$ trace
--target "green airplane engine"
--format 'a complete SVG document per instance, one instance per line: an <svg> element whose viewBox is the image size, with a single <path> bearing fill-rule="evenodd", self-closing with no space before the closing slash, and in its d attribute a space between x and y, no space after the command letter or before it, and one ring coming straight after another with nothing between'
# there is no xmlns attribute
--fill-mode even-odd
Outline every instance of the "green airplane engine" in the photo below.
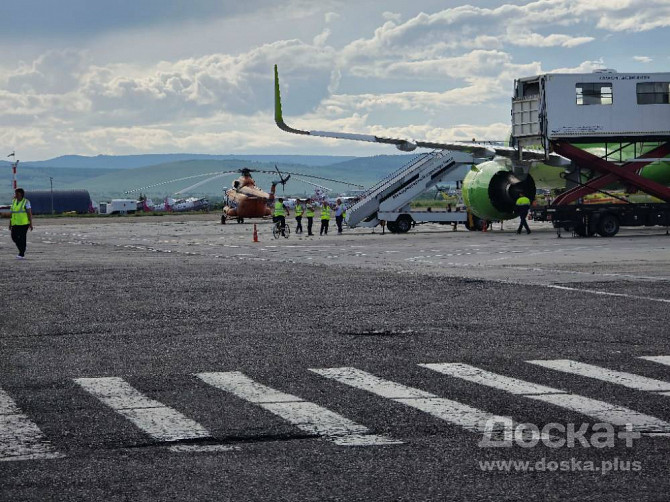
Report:
<svg viewBox="0 0 670 502"><path fill-rule="evenodd" d="M506 159L496 159L473 166L464 179L462 189L463 201L472 213L480 219L489 221L510 219L515 217L515 210L516 200L523 194L532 201L535 199L536 187L533 178L529 175L522 180L512 172L512 163Z"/></svg>

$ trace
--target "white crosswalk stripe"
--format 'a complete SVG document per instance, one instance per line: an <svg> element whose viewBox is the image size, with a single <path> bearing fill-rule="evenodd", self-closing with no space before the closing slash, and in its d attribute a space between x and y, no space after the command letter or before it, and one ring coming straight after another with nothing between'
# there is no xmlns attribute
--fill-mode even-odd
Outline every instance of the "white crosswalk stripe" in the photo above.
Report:
<svg viewBox="0 0 670 502"><path fill-rule="evenodd" d="M419 365L443 374L543 402L557 406L618 426L632 426L633 430L646 434L670 436L670 423L664 421L652 416L646 415L619 405L615 405L587 397L569 393L563 390L539 385L483 370L470 365L459 363L433 363Z"/></svg>
<svg viewBox="0 0 670 502"><path fill-rule="evenodd" d="M659 393L661 394L670 390L670 383L663 381L620 371L613 370L571 360L562 359L564 360L532 360L526 362L550 369L595 379L602 381L619 385L629 388L642 391Z"/></svg>
<svg viewBox="0 0 670 502"><path fill-rule="evenodd" d="M642 359L654 362L665 365L670 366L670 356L643 356L639 358Z"/></svg>
<svg viewBox="0 0 670 502"><path fill-rule="evenodd" d="M387 380L382 379L364 371L351 367L339 367L341 368L310 369L310 371L352 387L360 389L422 411L443 420L461 427L469 431L483 433L490 433L489 424L494 423L505 423L509 421L506 417L497 416L479 409L420 390Z"/></svg>
<svg viewBox="0 0 670 502"><path fill-rule="evenodd" d="M261 407L286 420L305 432L323 437L338 445L347 446L370 446L399 444L403 442L370 433L369 429L314 403L305 401L296 396L284 393L256 382L240 372L219 372L217 373L201 373L196 375L205 382L215 387L231 393Z"/></svg>
<svg viewBox="0 0 670 502"><path fill-rule="evenodd" d="M310 435L320 437L337 445L350 446L377 446L403 444L402 440L373 433L369 428L323 406L267 386L238 371L198 373L194 375L205 383L243 399L277 416ZM170 451L191 454L199 452L213 454L239 450L240 446L218 442L206 428L174 409L145 395L122 378L115 377L73 379L81 388L155 440L165 444ZM587 416L594 420L628 428L643 435L670 437L670 417L657 418L620 405L573 393L571 389L557 388L503 375L462 363L426 363L418 366L464 381ZM519 425L513 418L495 414L496 410L481 409L416 388L382 378L353 367L309 368L314 374L418 410L468 431L507 439L508 429L499 429L498 424ZM0 388L0 461L52 459L66 457L52 446L38 426L21 410L7 392ZM666 381L568 359L526 360L540 371L564 373L574 387L587 378L654 395L670 396L670 378ZM670 367L670 356L658 355L637 358ZM524 437L547 438L531 430L523 430Z"/></svg>
<svg viewBox="0 0 670 502"><path fill-rule="evenodd" d="M0 388L0 461L35 460L60 458L65 456L53 450L38 426L22 413L12 398Z"/></svg>
<svg viewBox="0 0 670 502"><path fill-rule="evenodd" d="M121 378L115 377L105 377L101 378L83 378L75 379L76 383L107 405L125 417L150 436L159 441L167 441L171 442L188 439L199 439L211 437L210 433L196 422L186 417L177 411L143 395Z"/></svg>

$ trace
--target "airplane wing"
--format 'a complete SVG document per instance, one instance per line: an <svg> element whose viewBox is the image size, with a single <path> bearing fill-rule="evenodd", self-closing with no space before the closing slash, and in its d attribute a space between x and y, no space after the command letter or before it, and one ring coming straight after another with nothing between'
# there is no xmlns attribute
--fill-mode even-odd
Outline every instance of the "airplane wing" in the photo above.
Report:
<svg viewBox="0 0 670 502"><path fill-rule="evenodd" d="M297 129L289 126L283 120L277 64L275 67L275 122L280 129L290 133L320 137L353 140L393 145L400 150L406 152L412 151L419 147L424 148L443 150L462 151L470 153L476 157L489 157L500 156L514 159L518 158L518 150L512 147L478 142L437 142L421 141L398 138L391 138L373 135L340 132L320 131L313 130L309 131ZM533 160L546 161L547 157L543 150L527 150L523 149L523 160ZM549 160L557 160L563 158L553 153L549 155Z"/></svg>

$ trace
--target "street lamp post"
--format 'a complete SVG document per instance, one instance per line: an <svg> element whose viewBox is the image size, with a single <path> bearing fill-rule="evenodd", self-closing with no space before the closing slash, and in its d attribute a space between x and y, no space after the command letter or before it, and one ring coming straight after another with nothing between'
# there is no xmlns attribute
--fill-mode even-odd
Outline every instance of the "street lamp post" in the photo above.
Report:
<svg viewBox="0 0 670 502"><path fill-rule="evenodd" d="M50 177L51 196L51 213L53 216L54 212L54 208L53 189L53 177Z"/></svg>

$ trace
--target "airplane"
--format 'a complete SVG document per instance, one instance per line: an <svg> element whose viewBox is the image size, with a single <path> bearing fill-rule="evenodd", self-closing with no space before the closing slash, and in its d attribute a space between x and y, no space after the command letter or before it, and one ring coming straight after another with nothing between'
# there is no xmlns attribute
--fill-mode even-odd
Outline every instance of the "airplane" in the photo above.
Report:
<svg viewBox="0 0 670 502"><path fill-rule="evenodd" d="M178 198L178 199L167 197L160 203L154 203L151 198L141 197L138 201L138 208L147 212L180 212L206 210L209 208L209 201L205 198L198 198L194 197L186 198Z"/></svg>
<svg viewBox="0 0 670 502"><path fill-rule="evenodd" d="M300 135L360 141L393 145L403 152L410 152L420 148L469 152L473 155L473 159L484 160L473 166L462 181L462 195L464 203L470 212L481 220L498 221L515 218L515 204L518 196L525 195L534 201L537 188L536 179L545 187L558 184L565 188L567 175L573 175L573 184L587 183L590 179L569 159L545 147L541 149L528 148L519 141L509 147L501 142L431 142L353 133L296 129L286 124L283 118L277 65L274 65L275 89L275 123L283 131ZM670 172L667 162L655 162L640 169L639 176L664 185L670 184ZM635 146L620 146L621 154L628 148L632 149L630 162L650 162L639 155L642 150L635 150ZM607 150L607 144L583 145L583 149ZM661 150L651 150L653 146L645 147L650 154ZM663 161L663 158L650 160Z"/></svg>

